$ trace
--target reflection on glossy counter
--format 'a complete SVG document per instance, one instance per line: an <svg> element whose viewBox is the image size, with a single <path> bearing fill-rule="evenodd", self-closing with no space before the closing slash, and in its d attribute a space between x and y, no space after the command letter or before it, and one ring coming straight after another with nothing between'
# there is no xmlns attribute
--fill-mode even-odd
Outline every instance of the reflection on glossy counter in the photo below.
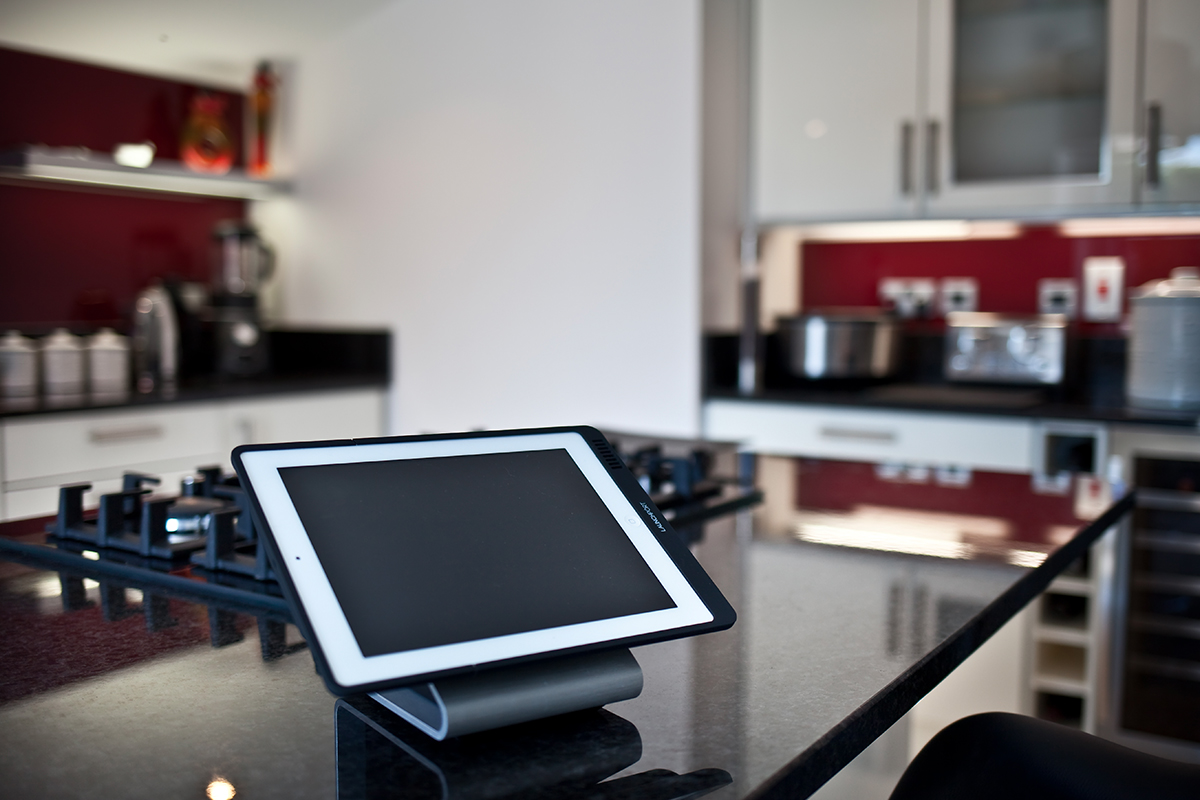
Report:
<svg viewBox="0 0 1200 800"><path fill-rule="evenodd" d="M766 535L810 542L947 558L995 561L1030 567L1039 566L1047 555L1071 539L1080 526L1097 517L1113 500L1109 484L1090 476L1064 474L1053 478L952 467L902 464L875 464L817 459L759 457L760 483L770 486L758 527Z"/></svg>
<svg viewBox="0 0 1200 800"><path fill-rule="evenodd" d="M443 749L395 724L379 724L369 699L351 698L339 708L315 674L308 650L289 648L283 657L264 659L253 616L232 613L225 618L226 636L215 636L210 608L172 597L152 615L147 598L112 581L85 580L65 596L59 574L0 561L0 781L10 796L203 797L209 783L224 779L243 797L350 796L381 774L413 784L391 788L401 796L472 797L470 787L484 781L497 796L585 797L768 796L806 796L885 729L972 648L955 655L940 645L970 638L983 610L1014 587L1030 569L1001 559L941 558L818 544L795 537L795 493L808 473L791 469L788 488L780 488L782 466L766 464L759 473L770 504L755 520L748 512L708 522L694 552L740 614L730 631L635 649L646 678L643 695L581 718L550 720L523 731L466 737ZM383 728L410 747L383 765L363 741ZM550 739L571 752L548 763L540 754L550 729L560 731ZM1046 517L1045 525L1069 525L1066 513ZM453 779L431 754L452 761ZM837 506L813 509L821 514L842 513ZM558 728L575 725L569 737Z"/></svg>

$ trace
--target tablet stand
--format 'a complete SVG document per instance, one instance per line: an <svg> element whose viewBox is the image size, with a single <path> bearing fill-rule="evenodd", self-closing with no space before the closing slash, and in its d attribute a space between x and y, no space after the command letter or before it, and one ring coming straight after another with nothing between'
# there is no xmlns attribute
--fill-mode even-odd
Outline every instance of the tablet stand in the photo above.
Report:
<svg viewBox="0 0 1200 800"><path fill-rule="evenodd" d="M498 668L370 694L376 701L436 740L482 731L607 704L636 697L642 690L642 675L639 665L628 649L618 649Z"/></svg>

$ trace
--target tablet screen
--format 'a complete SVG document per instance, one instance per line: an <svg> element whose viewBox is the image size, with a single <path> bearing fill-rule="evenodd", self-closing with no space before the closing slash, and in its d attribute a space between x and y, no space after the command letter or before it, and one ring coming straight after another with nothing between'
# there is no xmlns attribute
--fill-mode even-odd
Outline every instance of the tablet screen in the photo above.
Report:
<svg viewBox="0 0 1200 800"><path fill-rule="evenodd" d="M281 468L280 475L364 656L456 643L673 608L672 600L565 449L558 449Z"/></svg>

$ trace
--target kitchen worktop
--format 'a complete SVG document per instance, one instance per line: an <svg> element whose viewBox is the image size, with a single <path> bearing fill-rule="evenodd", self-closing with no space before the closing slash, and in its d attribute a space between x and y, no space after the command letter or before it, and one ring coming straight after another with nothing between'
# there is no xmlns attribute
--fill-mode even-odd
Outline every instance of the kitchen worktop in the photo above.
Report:
<svg viewBox="0 0 1200 800"><path fill-rule="evenodd" d="M760 485L768 495L762 509L708 521L693 551L739 613L730 631L635 649L646 678L642 696L606 708L437 744L381 712L367 697L338 700L326 692L280 598L269 590L239 595L237 586L221 586L205 606L203 592L88 572L87 564L63 571L0 544L0 778L12 796L201 797L210 781L227 779L241 797L359 797L398 793L406 797L692 797L805 797L850 761L1063 570L1068 569L1130 503L1126 500L1092 524L1076 517L1072 497L1035 494L1026 475L880 473L872 465L814 460L760 459ZM36 526L0 526L3 541L35 546L45 539ZM170 580L206 585L202 574L180 570Z"/></svg>
<svg viewBox="0 0 1200 800"><path fill-rule="evenodd" d="M390 381L390 333L382 330L333 330L292 328L268 330L270 369L262 375L242 377L223 377L210 374L183 375L174 391L143 394L132 392L124 398L97 400L89 397L0 399L0 418L66 413L83 410L142 408L287 393L328 391L368 387L387 387Z"/></svg>
<svg viewBox="0 0 1200 800"><path fill-rule="evenodd" d="M791 375L785 367L778 337L773 334L763 337L763 387L753 395L741 394L737 387L737 336L715 335L705 336L705 398L834 406L850 408L910 410L1030 418L1163 426L1170 428L1200 428L1200 411L1160 410L1129 407L1124 400L1125 339L1115 337L1077 340L1069 356L1067 386L1024 386L946 382L942 376L942 335L926 333L905 338L901 368L894 378L883 380L807 380Z"/></svg>

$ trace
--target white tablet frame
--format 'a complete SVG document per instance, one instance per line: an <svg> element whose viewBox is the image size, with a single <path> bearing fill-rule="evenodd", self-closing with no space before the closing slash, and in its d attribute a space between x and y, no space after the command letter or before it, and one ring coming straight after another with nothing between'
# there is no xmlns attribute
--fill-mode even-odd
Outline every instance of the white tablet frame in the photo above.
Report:
<svg viewBox="0 0 1200 800"><path fill-rule="evenodd" d="M342 686L369 685L628 638L712 622L714 616L659 542L645 520L617 484L582 435L575 431L474 437L252 450L241 453L241 462L275 542L282 564L307 616L334 682ZM279 468L560 449L567 452L673 601L675 608L369 657L363 655L280 476Z"/></svg>

